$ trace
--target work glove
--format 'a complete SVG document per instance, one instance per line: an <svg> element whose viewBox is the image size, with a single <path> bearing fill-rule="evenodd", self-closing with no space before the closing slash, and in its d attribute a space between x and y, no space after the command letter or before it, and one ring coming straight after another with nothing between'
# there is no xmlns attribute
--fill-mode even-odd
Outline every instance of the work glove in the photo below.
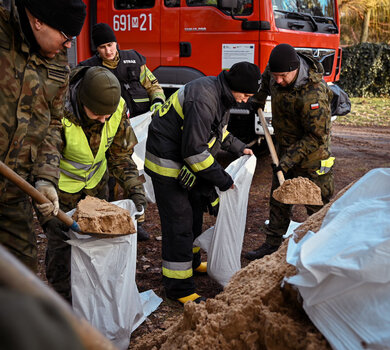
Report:
<svg viewBox="0 0 390 350"><path fill-rule="evenodd" d="M130 195L130 198L134 203L138 212L143 212L144 208L145 210L147 206L147 201L145 195L139 193L135 193L135 194ZM136 219L138 219L139 215L138 218L136 215Z"/></svg>
<svg viewBox="0 0 390 350"><path fill-rule="evenodd" d="M274 175L277 176L277 174L279 171L283 171L282 172L284 176L285 174L283 170L280 165L279 163L278 167L276 164L272 163L271 166L272 166L272 170Z"/></svg>
<svg viewBox="0 0 390 350"><path fill-rule="evenodd" d="M162 104L161 102L157 102L153 104L152 104L150 108L150 111L154 113L154 112L159 110L161 108Z"/></svg>
<svg viewBox="0 0 390 350"><path fill-rule="evenodd" d="M57 216L59 209L59 204L58 195L55 186L50 181L44 180L38 180L35 184L35 188L48 199L52 202L50 203L36 204L36 206L42 215L46 217L52 215Z"/></svg>
<svg viewBox="0 0 390 350"><path fill-rule="evenodd" d="M177 175L177 179L181 187L187 190L191 190L191 189L194 185L196 181L196 177L189 168L185 165L184 164L180 171L178 177Z"/></svg>
<svg viewBox="0 0 390 350"><path fill-rule="evenodd" d="M208 197L203 197L202 202L203 200L202 207L202 208L204 212L208 212L210 215L217 216L219 211L219 197L214 187L211 193L210 193Z"/></svg>
<svg viewBox="0 0 390 350"><path fill-rule="evenodd" d="M125 134L122 144L123 148L124 148L128 151L132 150L134 147L138 142L137 138L132 127L129 125L126 127Z"/></svg>

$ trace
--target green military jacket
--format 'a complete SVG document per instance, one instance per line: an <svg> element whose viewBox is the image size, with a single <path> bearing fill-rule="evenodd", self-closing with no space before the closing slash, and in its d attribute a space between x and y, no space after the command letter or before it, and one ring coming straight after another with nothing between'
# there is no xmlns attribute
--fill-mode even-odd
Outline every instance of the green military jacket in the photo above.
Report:
<svg viewBox="0 0 390 350"><path fill-rule="evenodd" d="M139 176L137 166L132 158L134 147L138 142L129 120L126 115L126 108L122 109L122 118L116 133L109 147L106 151L107 167L110 175L116 178L121 186L131 195L137 193L144 194L143 181ZM71 72L69 96L66 102L65 117L72 123L81 126L89 143L90 148L94 157L97 155L101 141L101 135L104 124L98 121L92 120L87 117L81 104L78 99L78 92L79 84L88 67L75 67ZM64 146L66 143L65 132L63 130L62 135ZM125 138L128 142L127 147L123 146Z"/></svg>
<svg viewBox="0 0 390 350"><path fill-rule="evenodd" d="M294 82L287 87L282 87L275 82L267 65L262 77L262 82L260 90L253 98L254 103L259 107L264 108L267 96L271 95L272 107L272 123L281 167L285 172L294 167L306 168L314 171L320 168L320 161L328 158L331 154L330 145L330 131L331 123L330 102L333 95L323 78L323 66L311 56L299 54L300 64L298 74Z"/></svg>
<svg viewBox="0 0 390 350"><path fill-rule="evenodd" d="M56 184L59 177L59 169L61 138L61 119L63 115L63 107L69 81L69 70L67 63L66 53L62 52L53 59L46 59L37 52L31 52L29 43L22 32L18 11L13 1L0 1L0 59L1 65L0 88L0 160L7 165L25 179L31 182L38 178L45 178ZM25 196L22 191L2 177L0 177L0 201L23 200Z"/></svg>

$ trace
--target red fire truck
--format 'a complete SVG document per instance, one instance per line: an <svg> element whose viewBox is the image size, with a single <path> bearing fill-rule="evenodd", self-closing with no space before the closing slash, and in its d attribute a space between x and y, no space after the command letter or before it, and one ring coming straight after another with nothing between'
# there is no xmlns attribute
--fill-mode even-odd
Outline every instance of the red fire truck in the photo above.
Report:
<svg viewBox="0 0 390 350"><path fill-rule="evenodd" d="M325 81L332 82L339 79L341 56L337 0L142 0L84 0L88 8L88 15L82 31L77 40L76 51L70 54L70 63L74 65L92 55L95 50L91 42L91 28L95 23L104 22L109 24L115 32L120 49L135 49L147 58L147 66L155 75L169 95L169 89L175 89L196 78L207 75L218 75L222 69L229 69L235 62L248 61L258 65L262 72L265 68L272 48L279 43L288 43L300 51L310 52L321 61L325 69ZM233 133L242 138L253 138L254 134L263 134L262 129L254 114L244 107L232 111L231 123L235 124ZM249 130L253 130L252 136Z"/></svg>

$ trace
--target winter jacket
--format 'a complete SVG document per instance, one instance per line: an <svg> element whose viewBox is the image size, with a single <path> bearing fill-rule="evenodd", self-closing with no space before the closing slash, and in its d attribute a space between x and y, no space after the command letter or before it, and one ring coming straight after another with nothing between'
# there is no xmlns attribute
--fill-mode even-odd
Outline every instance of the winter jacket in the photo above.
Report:
<svg viewBox="0 0 390 350"><path fill-rule="evenodd" d="M238 156L242 156L245 145L226 130L229 120L229 111L236 103L224 77L224 71L216 77L203 77L190 82L173 94L159 110L154 115L149 130L146 148L145 171L151 176L160 176L166 178L176 178L181 168L185 163L197 177L199 177L224 191L230 188L233 182L230 176L215 159L215 155L220 147Z"/></svg>
<svg viewBox="0 0 390 350"><path fill-rule="evenodd" d="M39 47L31 30L26 13L22 5L18 9L13 1L4 1L0 7L0 56L1 66L0 87L0 160L26 180L32 183L38 178L46 179L56 184L60 175L59 170L61 139L61 133L64 102L69 82L69 69L65 51L60 53L51 59L45 58L39 54ZM25 200L26 196L24 192L0 175L0 202Z"/></svg>
<svg viewBox="0 0 390 350"><path fill-rule="evenodd" d="M116 76L120 83L121 87L121 95L125 100L131 117L133 117L147 112L152 104L159 102L163 103L165 100L165 96L163 91L154 75L146 66L146 58L134 50L118 50L120 59L118 65L115 69L104 67L108 69ZM103 61L98 55L96 55L88 59L79 63L79 66L103 66Z"/></svg>
<svg viewBox="0 0 390 350"><path fill-rule="evenodd" d="M286 172L291 168L295 166L313 171L318 170L321 165L321 161L329 158L331 154L330 145L330 133L331 121L330 104L333 94L323 79L324 70L321 64L311 56L298 53L300 61L299 71L295 81L287 87L282 87L274 81L268 65L262 76L262 82L260 90L252 99L259 107L264 108L266 98L270 94L272 105L272 123L281 167Z"/></svg>

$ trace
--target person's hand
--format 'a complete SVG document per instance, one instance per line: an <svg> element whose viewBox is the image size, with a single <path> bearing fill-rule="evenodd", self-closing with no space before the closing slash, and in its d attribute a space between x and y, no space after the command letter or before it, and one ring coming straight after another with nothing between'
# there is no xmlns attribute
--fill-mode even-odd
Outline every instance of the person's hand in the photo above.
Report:
<svg viewBox="0 0 390 350"><path fill-rule="evenodd" d="M157 102L153 104L152 104L150 108L150 111L154 113L156 111L161 108L162 104L161 102Z"/></svg>
<svg viewBox="0 0 390 350"><path fill-rule="evenodd" d="M180 171L178 177L177 175L177 179L181 187L187 190L190 190L194 185L196 181L196 177L189 168L185 165L184 164Z"/></svg>
<svg viewBox="0 0 390 350"><path fill-rule="evenodd" d="M208 206L208 210L209 214L214 216L217 217L219 210L220 203L219 198L218 196L217 199L214 201L209 203Z"/></svg>
<svg viewBox="0 0 390 350"><path fill-rule="evenodd" d="M131 126L129 125L126 127L125 134L122 145L127 151L129 151L134 148L134 147L138 142L138 141L134 132Z"/></svg>
<svg viewBox="0 0 390 350"><path fill-rule="evenodd" d="M142 212L147 206L147 201L145 195L138 193L131 195L130 198L134 203L138 212Z"/></svg>
<svg viewBox="0 0 390 350"><path fill-rule="evenodd" d="M280 165L277 166L276 164L272 163L271 166L272 166L273 174L276 175L278 175L276 174L280 171L282 171L282 172L284 176L284 172Z"/></svg>
<svg viewBox="0 0 390 350"><path fill-rule="evenodd" d="M243 154L249 155L253 155L253 150L249 148L245 148L243 151Z"/></svg>
<svg viewBox="0 0 390 350"><path fill-rule="evenodd" d="M57 216L59 209L59 201L57 192L55 187L50 181L44 180L38 180L35 184L35 188L48 199L52 202L49 203L37 204L36 205L41 214L46 217L52 215Z"/></svg>

